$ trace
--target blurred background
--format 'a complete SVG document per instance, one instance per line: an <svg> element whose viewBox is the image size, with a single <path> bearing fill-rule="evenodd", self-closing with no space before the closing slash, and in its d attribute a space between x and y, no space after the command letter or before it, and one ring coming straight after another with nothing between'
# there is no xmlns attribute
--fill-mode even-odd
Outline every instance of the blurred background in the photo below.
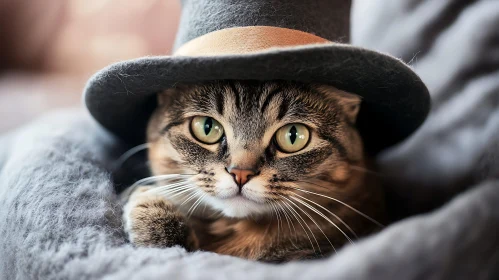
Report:
<svg viewBox="0 0 499 280"><path fill-rule="evenodd" d="M18 126L51 109L80 105L83 88L88 78L95 72L113 62L148 55L164 55L170 53L176 31L180 13L180 2L171 0L146 0L134 1L100 0L0 0L0 133Z"/></svg>

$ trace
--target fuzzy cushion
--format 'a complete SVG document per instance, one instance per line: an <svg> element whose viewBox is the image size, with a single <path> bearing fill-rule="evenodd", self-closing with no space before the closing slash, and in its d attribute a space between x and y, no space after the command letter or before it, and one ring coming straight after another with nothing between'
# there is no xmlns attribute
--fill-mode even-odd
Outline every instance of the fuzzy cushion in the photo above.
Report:
<svg viewBox="0 0 499 280"><path fill-rule="evenodd" d="M430 212L405 218L373 236L366 238L354 245L348 245L335 256L322 260L274 265L253 262L206 252L189 253L178 247L166 249L135 248L126 242L120 219L121 214L109 168L114 160L127 149L103 131L85 112L68 111L50 115L0 139L0 279L321 279L499 279L499 146L499 59L497 52L497 28L499 21L499 2L483 0L470 3L462 1L406 1L392 0L389 6L385 0L362 0L370 9L354 9L354 18L366 18L361 13L366 12L379 20L358 33L353 32L355 42L381 50L389 49L398 56L411 59L415 53L406 43L397 49L399 32L384 32L396 22L412 33L412 45L422 52L415 58L415 70L428 83L435 105L428 121L410 140L382 155L380 162L389 181L395 210L404 213ZM421 21L421 13L427 17L427 21ZM375 32L384 36L366 36ZM424 40L432 35L436 40Z"/></svg>

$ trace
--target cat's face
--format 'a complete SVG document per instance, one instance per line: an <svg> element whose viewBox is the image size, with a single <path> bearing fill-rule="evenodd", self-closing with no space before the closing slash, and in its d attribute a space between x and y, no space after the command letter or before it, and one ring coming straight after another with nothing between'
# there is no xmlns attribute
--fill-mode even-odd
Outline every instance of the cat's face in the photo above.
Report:
<svg viewBox="0 0 499 280"><path fill-rule="evenodd" d="M224 81L198 85L182 85L158 95L159 105L151 119L148 129L149 155L152 170L155 175L174 173L195 174L190 180L195 187L194 192L197 197L203 196L202 202L230 217L245 217L271 214L276 210L272 202L291 203L291 195L298 188L306 190L320 184L323 194L338 193L349 186L353 179L351 164L361 164L363 160L362 142L354 125L360 102L358 97L327 86L307 85L289 82L241 82ZM305 197L308 193L301 192Z"/></svg>

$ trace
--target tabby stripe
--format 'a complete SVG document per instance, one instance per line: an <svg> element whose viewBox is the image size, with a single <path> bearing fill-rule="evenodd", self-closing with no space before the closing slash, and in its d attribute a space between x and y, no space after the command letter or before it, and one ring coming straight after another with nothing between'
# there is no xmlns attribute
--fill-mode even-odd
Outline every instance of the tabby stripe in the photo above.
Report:
<svg viewBox="0 0 499 280"><path fill-rule="evenodd" d="M225 96L223 93L219 93L215 95L216 107L217 112L221 115L223 115L224 110Z"/></svg>
<svg viewBox="0 0 499 280"><path fill-rule="evenodd" d="M279 112L277 118L279 120L280 120L288 113L289 107L289 102L288 102L285 100L283 100L283 101L279 107Z"/></svg>
<svg viewBox="0 0 499 280"><path fill-rule="evenodd" d="M240 102L241 104L240 98L240 94L235 85L233 82L229 82L229 84L234 94L235 100L235 104L237 109L240 109Z"/></svg>
<svg viewBox="0 0 499 280"><path fill-rule="evenodd" d="M264 162L272 162L274 159L276 155L276 144L274 143L271 144L273 145L269 145L265 150L264 155ZM276 140L272 140L273 142Z"/></svg>
<svg viewBox="0 0 499 280"><path fill-rule="evenodd" d="M334 148L336 148L342 158L346 159L347 157L347 153L346 149L336 138L323 135L321 137L332 144Z"/></svg>
<svg viewBox="0 0 499 280"><path fill-rule="evenodd" d="M161 131L161 134L164 134L168 132L168 130L175 126L177 126L183 124L184 121L174 121L176 122L171 122L166 125Z"/></svg>
<svg viewBox="0 0 499 280"><path fill-rule="evenodd" d="M261 112L263 113L267 108L275 95L280 92L281 92L282 88L280 87L276 87L276 88L269 92L265 99L261 108Z"/></svg>

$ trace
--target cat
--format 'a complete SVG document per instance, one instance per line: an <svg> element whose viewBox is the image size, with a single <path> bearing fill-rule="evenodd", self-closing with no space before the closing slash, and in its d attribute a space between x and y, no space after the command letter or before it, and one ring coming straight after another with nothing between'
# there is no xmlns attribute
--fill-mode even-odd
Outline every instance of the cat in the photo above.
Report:
<svg viewBox="0 0 499 280"><path fill-rule="evenodd" d="M131 242L137 246L160 247L182 246L189 250L204 250L254 260L273 262L316 258L328 255L359 237L379 230L385 217L384 192L379 180L369 172L373 167L363 150L363 143L355 124L362 100L359 96L339 90L331 86L285 81L215 81L199 84L182 84L158 94L158 105L147 126L148 154L153 181L158 178L158 186L140 186L125 197L124 216L125 229ZM163 174L180 174L174 183L160 184Z"/></svg>

